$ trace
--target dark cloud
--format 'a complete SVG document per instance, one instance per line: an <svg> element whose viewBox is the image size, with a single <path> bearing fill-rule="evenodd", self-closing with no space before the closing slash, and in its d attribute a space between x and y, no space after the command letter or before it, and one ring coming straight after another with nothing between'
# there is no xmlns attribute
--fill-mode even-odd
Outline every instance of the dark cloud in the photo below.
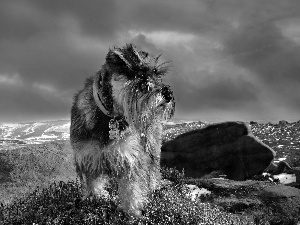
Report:
<svg viewBox="0 0 300 225"><path fill-rule="evenodd" d="M235 63L251 71L265 91L267 91L269 95L273 95L273 99L277 99L278 103L294 110L300 110L300 106L296 103L300 98L300 92L298 91L300 83L300 78L298 74L300 69L299 58L300 60L300 46L284 36L279 23L283 18L286 20L292 19L296 16L300 17L300 3L292 5L284 3L280 7L268 14L268 19L265 18L267 7L271 8L271 5L264 5L256 11L253 12L252 19L242 22L236 30L229 35L224 43L226 53L232 57Z"/></svg>
<svg viewBox="0 0 300 225"><path fill-rule="evenodd" d="M283 80L293 83L294 82L299 82L300 78L296 72L299 71L299 65L300 47L283 37L279 29L273 24L267 24L263 25L258 25L254 27L250 27L246 26L238 29L230 35L228 42L226 42L226 49L237 63L254 71L257 76L267 83L272 84L282 84Z"/></svg>
<svg viewBox="0 0 300 225"><path fill-rule="evenodd" d="M79 22L79 26L86 35L90 35L99 37L107 39L111 39L118 30L119 26L118 16L118 11L122 9L116 7L115 0L110 1L102 0L83 2L79 0L52 1L46 1L32 0L32 3L45 12L55 17L57 16L59 17L63 16L68 15L75 18Z"/></svg>
<svg viewBox="0 0 300 225"><path fill-rule="evenodd" d="M154 55L162 54L161 61L171 61L170 73L164 80L172 86L177 100L176 116L188 119L189 115L200 115L208 118L212 115L225 119L248 119L272 116L276 118L300 113L299 75L300 43L294 41L284 29L285 26L300 17L300 1L296 0L255 0L251 1L241 0L208 1L204 0L175 1L171 0L159 1L114 0L110 1L99 0L84 2L77 0L51 1L30 0L16 1L3 0L0 4L0 77L1 95L0 99L1 121L9 121L18 116L27 120L55 118L69 117L69 110L73 94L82 86L84 79L97 71L103 63L109 47L118 46L131 42ZM279 104L285 111L276 110Z"/></svg>
<svg viewBox="0 0 300 225"><path fill-rule="evenodd" d="M183 32L190 32L195 33L207 31L215 28L214 26L219 23L223 22L226 20L221 20L215 15L210 14L212 10L206 1L202 1L192 0L188 2L182 1L174 1L170 0L162 1L154 0L156 1L142 1L137 4L136 1L128 1L129 7L125 6L124 15L127 20L125 25L136 24L138 28L146 30L180 30Z"/></svg>
<svg viewBox="0 0 300 225"><path fill-rule="evenodd" d="M71 103L68 99L64 98L55 92L55 90L47 90L43 88L36 85L12 84L8 84L4 85L0 85L0 100L1 116L1 120L6 121L13 122L38 121L47 119L51 120L66 118L68 117L70 111Z"/></svg>
<svg viewBox="0 0 300 225"><path fill-rule="evenodd" d="M109 47L108 45L84 33L81 29L86 26L80 24L80 15L75 15L80 6L76 6L73 13L62 12L68 7L57 7L57 12L54 12L54 6L51 7L47 2L45 6L40 5L33 1L23 1L19 3L8 1L3 1L1 9L3 13L0 14L2 18L0 44L0 74L11 74L18 73L28 83L38 82L55 86L60 92L70 91L79 88L86 77L94 73L99 69L104 61L105 55Z"/></svg>
<svg viewBox="0 0 300 225"><path fill-rule="evenodd" d="M177 113L182 117L187 114L198 112L200 116L209 117L208 113L201 114L208 109L212 111L219 112L223 110L240 111L238 110L254 106L259 107L259 103L256 102L258 97L259 91L253 84L245 80L242 76L238 75L234 78L231 78L224 76L217 79L212 79L208 73L205 75L199 74L201 82L197 83L197 81L191 82L187 81L186 77L179 74L183 73L173 73L169 80L169 82L175 90L175 94L177 105Z"/></svg>
<svg viewBox="0 0 300 225"><path fill-rule="evenodd" d="M54 36L46 37L42 36L26 43L5 43L4 45L0 45L0 49L7 54L1 54L0 57L1 72L6 73L16 72L20 73L30 82L36 81L50 83L59 87L60 88L72 88L76 87L76 83L86 76L89 75L100 67L98 63L104 60L104 55L97 56L92 53L82 52L71 47L67 41Z"/></svg>

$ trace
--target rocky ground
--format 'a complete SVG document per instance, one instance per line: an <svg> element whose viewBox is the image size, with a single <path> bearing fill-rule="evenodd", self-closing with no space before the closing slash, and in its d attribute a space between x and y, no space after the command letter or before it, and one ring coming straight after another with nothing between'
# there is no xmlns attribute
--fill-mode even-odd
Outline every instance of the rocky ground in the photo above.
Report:
<svg viewBox="0 0 300 225"><path fill-rule="evenodd" d="M196 185L198 188L203 189L211 194L201 195L202 202L208 202L217 205L228 212L237 214L246 215L253 219L255 224L300 224L300 184L295 182L295 174L280 174L276 176L257 176L249 180L242 182L223 179L190 179L187 183L191 185ZM254 136L258 137L260 140L269 146L277 153L273 163L277 164L280 161L284 161L291 165L294 169L299 171L300 161L300 121L292 123L287 122L276 124L269 123L265 124L260 124L253 122L248 124ZM166 125L165 140L171 140L175 137L188 131L204 127L209 125L205 123L196 122L177 125L176 128ZM287 182L288 177L293 177L293 182ZM283 183L289 183L285 186Z"/></svg>
<svg viewBox="0 0 300 225"><path fill-rule="evenodd" d="M282 160L288 162L291 166L296 167L300 167L300 121L297 122L289 123L284 124L284 125L268 123L266 124L260 124L254 123L250 124L251 129L254 135L276 151L276 157L275 161Z"/></svg>

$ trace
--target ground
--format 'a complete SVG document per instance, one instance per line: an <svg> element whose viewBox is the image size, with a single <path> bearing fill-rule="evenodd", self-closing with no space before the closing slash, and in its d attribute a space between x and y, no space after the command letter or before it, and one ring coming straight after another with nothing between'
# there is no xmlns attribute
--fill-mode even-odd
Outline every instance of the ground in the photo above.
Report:
<svg viewBox="0 0 300 225"><path fill-rule="evenodd" d="M75 179L76 175L74 171L72 151L68 141L46 143L39 145L30 145L12 150L1 150L0 155L0 200L4 206L0 208L0 224L9 218L13 220L3 224L24 224L24 221L46 223L45 221L58 224L72 220L74 224L82 224L76 222L103 221L107 224L130 224L128 217L117 209L117 203L104 199L99 202L80 202L81 195L80 186ZM297 194L296 189L277 188L277 184L270 181L257 181L249 186L244 183L239 186L235 183L222 183L218 185L213 182L196 180L189 180L177 172L169 172L164 177L174 182L160 191L152 194L152 202L146 207L144 220L132 220L137 224L142 221L151 224L170 224L174 223L191 224L197 224L201 220L205 224L214 224L214 221L222 221L226 224L263 224L267 221L271 224L297 224L298 217L292 216L297 208L292 206L296 202L285 201L286 197L279 198L284 208L276 211L277 204L267 193L278 195L288 193L292 190ZM292 167L300 166L300 139L299 130L300 122L280 126L276 124L249 124L254 135L274 149L277 154L275 160L286 160ZM184 132L206 126L206 123L197 122L175 125L166 125L163 140L169 140ZM194 202L184 197L184 191L181 186L185 183L195 184L201 188L208 188L212 193L209 198L201 198ZM260 190L259 198L254 195ZM265 188L270 186L271 188L264 192Z"/></svg>

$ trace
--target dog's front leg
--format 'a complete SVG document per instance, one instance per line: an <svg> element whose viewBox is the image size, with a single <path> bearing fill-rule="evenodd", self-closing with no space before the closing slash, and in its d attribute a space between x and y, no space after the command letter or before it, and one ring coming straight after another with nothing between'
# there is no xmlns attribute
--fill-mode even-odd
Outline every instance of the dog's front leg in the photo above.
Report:
<svg viewBox="0 0 300 225"><path fill-rule="evenodd" d="M149 180L150 178L149 184L151 191L153 191L159 189L160 189L161 185L161 177L160 166L160 162L156 160L150 164L149 171Z"/></svg>
<svg viewBox="0 0 300 225"><path fill-rule="evenodd" d="M133 179L127 178L129 177L125 177L119 180L119 190L120 206L122 209L130 215L139 216L141 216L141 209L143 208L147 201L148 188L144 180L140 180L140 179L136 177Z"/></svg>
<svg viewBox="0 0 300 225"><path fill-rule="evenodd" d="M102 197L107 198L109 198L109 192L105 189L107 188L109 184L110 178L109 176L104 174L101 174L97 177L87 176L86 175L84 180L82 183L83 187L82 187L84 195L83 198L83 200L89 198L94 198L94 197L98 198Z"/></svg>
<svg viewBox="0 0 300 225"><path fill-rule="evenodd" d="M91 197L108 197L108 192L105 190L109 183L110 178L103 170L103 149L99 147L100 143L96 140L91 140L85 143L81 146L74 149L79 149L75 153L75 161L77 172L79 176L82 186L84 196L83 199Z"/></svg>

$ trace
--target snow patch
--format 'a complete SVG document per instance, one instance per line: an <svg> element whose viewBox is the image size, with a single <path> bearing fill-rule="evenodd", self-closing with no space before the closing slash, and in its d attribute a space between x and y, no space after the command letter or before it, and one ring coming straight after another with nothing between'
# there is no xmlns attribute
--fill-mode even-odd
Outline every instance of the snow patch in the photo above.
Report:
<svg viewBox="0 0 300 225"><path fill-rule="evenodd" d="M14 134L13 133L15 130L26 126L27 125L22 124L6 123L5 123L1 125L0 128L1 129L5 131L5 132L2 137L3 138L12 138L10 137Z"/></svg>
<svg viewBox="0 0 300 225"><path fill-rule="evenodd" d="M284 157L282 158L278 158L278 161L284 161L288 158Z"/></svg>
<svg viewBox="0 0 300 225"><path fill-rule="evenodd" d="M33 124L23 131L23 133L24 131L26 135L31 134L29 133L34 133L36 128L37 127L45 124L43 123L37 123L39 122Z"/></svg>
<svg viewBox="0 0 300 225"><path fill-rule="evenodd" d="M274 177L279 179L281 184L288 184L296 182L296 176L295 174L291 174L281 173L283 174L275 175L274 176Z"/></svg>
<svg viewBox="0 0 300 225"><path fill-rule="evenodd" d="M48 132L56 131L57 132L62 132L66 133L69 132L70 126L70 122L62 125L55 126L52 126L44 131L45 133Z"/></svg>
<svg viewBox="0 0 300 225"><path fill-rule="evenodd" d="M201 190L198 186L194 185L185 185L186 189L187 187L188 193L185 195L193 201L195 201L197 197L202 196L200 195L204 196L212 194L210 193L212 192L204 188L201 188Z"/></svg>

